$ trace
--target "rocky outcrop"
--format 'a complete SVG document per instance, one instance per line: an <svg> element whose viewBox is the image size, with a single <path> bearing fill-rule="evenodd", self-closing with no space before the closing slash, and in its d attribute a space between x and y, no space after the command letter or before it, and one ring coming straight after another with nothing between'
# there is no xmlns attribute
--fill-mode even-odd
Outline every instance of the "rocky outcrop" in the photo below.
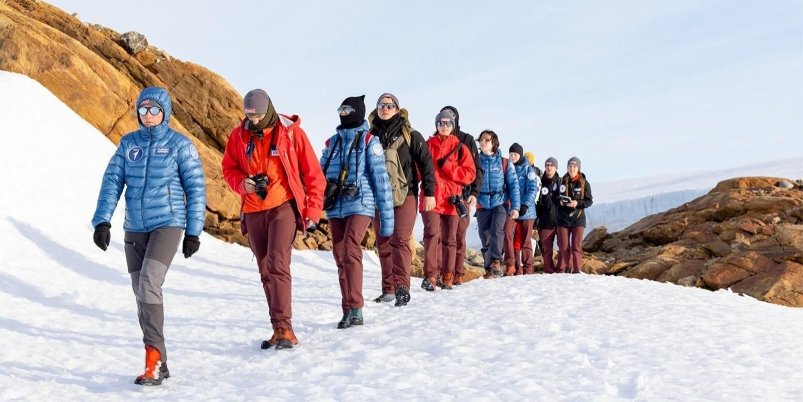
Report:
<svg viewBox="0 0 803 402"><path fill-rule="evenodd" d="M726 289L772 303L799 307L803 306L803 208L803 186L790 180L770 177L733 178L722 182L707 194L679 207L660 214L649 216L619 232L609 234L605 228L598 228L589 233L584 242L587 261L582 269L587 272L661 281L713 290Z"/></svg>

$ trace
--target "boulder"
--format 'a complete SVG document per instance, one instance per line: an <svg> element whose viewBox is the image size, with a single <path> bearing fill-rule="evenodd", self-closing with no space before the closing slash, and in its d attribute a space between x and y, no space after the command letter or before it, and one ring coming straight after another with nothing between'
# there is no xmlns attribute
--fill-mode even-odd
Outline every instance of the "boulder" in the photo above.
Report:
<svg viewBox="0 0 803 402"><path fill-rule="evenodd" d="M134 31L123 33L120 37L120 42L123 47L127 50L129 54L134 55L144 50L148 47L148 42L146 37L142 34Z"/></svg>

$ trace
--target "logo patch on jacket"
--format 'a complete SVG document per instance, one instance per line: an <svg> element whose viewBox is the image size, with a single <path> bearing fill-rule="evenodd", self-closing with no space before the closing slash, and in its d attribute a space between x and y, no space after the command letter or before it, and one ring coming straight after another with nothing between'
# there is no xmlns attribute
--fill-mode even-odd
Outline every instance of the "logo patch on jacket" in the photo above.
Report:
<svg viewBox="0 0 803 402"><path fill-rule="evenodd" d="M543 195L547 195L549 193L549 189L547 187L543 187L541 190L541 192Z"/></svg>
<svg viewBox="0 0 803 402"><path fill-rule="evenodd" d="M565 185L561 185L560 188L560 192L563 193L566 191L566 187Z"/></svg>
<svg viewBox="0 0 803 402"><path fill-rule="evenodd" d="M165 155L170 153L170 148L168 147L158 147L156 148L155 149L155 155Z"/></svg>
<svg viewBox="0 0 803 402"><path fill-rule="evenodd" d="M374 155L378 156L383 154L384 152L384 150L381 144L377 142L371 147L371 151L373 154Z"/></svg>
<svg viewBox="0 0 803 402"><path fill-rule="evenodd" d="M127 153L127 158L131 163L137 162L142 159L143 155L143 151L141 147L137 146L133 146L135 147L130 148Z"/></svg>
<svg viewBox="0 0 803 402"><path fill-rule="evenodd" d="M531 179L531 181L536 179L536 173L532 171L527 176L530 181Z"/></svg>

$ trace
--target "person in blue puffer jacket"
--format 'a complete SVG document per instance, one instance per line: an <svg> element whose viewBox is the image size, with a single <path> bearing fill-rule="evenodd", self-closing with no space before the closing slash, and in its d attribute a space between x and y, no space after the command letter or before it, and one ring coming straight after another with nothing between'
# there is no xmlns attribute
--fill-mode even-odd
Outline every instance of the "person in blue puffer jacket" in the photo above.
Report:
<svg viewBox="0 0 803 402"><path fill-rule="evenodd" d="M140 93L136 105L139 129L124 136L121 140L105 171L92 224L95 228L93 239L96 245L105 251L110 243L111 218L121 195L125 189L124 249L138 308L138 315L146 351L145 373L137 377L134 383L142 385L159 385L168 375L163 327L164 315L163 308L162 285L184 230L183 255L187 259L200 248L199 236L204 227L206 203L205 179L198 151L187 137L169 128L172 109L170 96L164 88L148 87Z"/></svg>
<svg viewBox="0 0 803 402"><path fill-rule="evenodd" d="M482 244L482 251L485 261L485 279L503 276L502 264L505 223L508 217L515 220L519 217L520 201L520 195L517 176L514 166L508 163L499 151L499 142L497 134L491 130L483 130L478 139L480 146L480 165L483 171L483 179L477 202L477 218L479 233Z"/></svg>
<svg viewBox="0 0 803 402"><path fill-rule="evenodd" d="M534 254L532 236L536 218L536 198L539 192L538 177L535 169L523 155L523 147L516 142L509 148L509 160L514 165L517 175L521 200L518 219L514 221L514 225L506 235L511 237L516 275L525 274L533 274ZM505 251L507 254L508 246Z"/></svg>
<svg viewBox="0 0 803 402"><path fill-rule="evenodd" d="M385 163L384 149L378 138L370 134L368 122L365 118L365 105L363 96L346 98L338 109L341 123L337 128L337 133L327 140L320 162L327 180L324 203L324 207L330 226L333 242L333 254L336 262L341 291L342 318L336 327L342 329L364 324L362 311L364 300L362 293L363 283L362 240L378 208L381 236L390 236L394 230L394 207L390 182Z"/></svg>

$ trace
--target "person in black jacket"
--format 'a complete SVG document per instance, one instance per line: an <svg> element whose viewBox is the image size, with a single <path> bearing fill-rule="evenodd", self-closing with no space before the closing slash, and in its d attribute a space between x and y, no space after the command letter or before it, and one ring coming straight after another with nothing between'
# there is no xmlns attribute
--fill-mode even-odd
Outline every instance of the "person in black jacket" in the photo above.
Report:
<svg viewBox="0 0 803 402"><path fill-rule="evenodd" d="M468 209L475 208L477 198L482 181L482 171L479 160L479 154L476 142L472 136L465 132L461 131L459 121L459 114L457 110L454 106L444 106L440 111L451 110L455 116L455 126L454 131L459 141L465 145L469 151L474 161L476 172L475 180L471 184L464 187L462 195L463 202ZM467 230L470 224L470 219L471 213L470 212L458 222L455 265L454 270L455 274L453 285L461 285L463 282L463 277L465 273L464 260L465 262L466 236Z"/></svg>
<svg viewBox="0 0 803 402"><path fill-rule="evenodd" d="M379 96L375 110L370 115L368 120L371 125L371 133L379 139L385 151L401 137L404 137L397 150L400 163L403 168L409 189L407 196L402 205L394 207L394 231L390 237L381 236L379 230L381 226L378 212L374 221L374 229L376 233L376 244L382 272L382 294L373 300L378 303L395 301L395 306L405 306L410 300L410 286L413 252L410 242L416 218L419 193L419 176L422 190L424 194L423 211L431 211L435 206L435 172L431 154L423 136L411 127L406 109L400 108L397 97L389 92Z"/></svg>
<svg viewBox="0 0 803 402"><path fill-rule="evenodd" d="M537 226L539 237L539 245L542 257L544 273L552 273L561 272L560 259L560 253L558 256L558 268L556 268L553 256L554 243L557 235L557 206L559 205L560 185L560 181L561 177L557 171L558 161L553 157L549 157L545 162L545 171L541 177L541 185L539 199L536 205L537 222Z"/></svg>
<svg viewBox="0 0 803 402"><path fill-rule="evenodd" d="M593 202L591 188L584 174L580 171L581 163L578 157L571 157L567 165L567 173L563 176L560 187L561 194L562 198L558 210L558 244L562 262L560 266L568 273L579 273L583 263L582 242L586 223L585 210L591 206Z"/></svg>

